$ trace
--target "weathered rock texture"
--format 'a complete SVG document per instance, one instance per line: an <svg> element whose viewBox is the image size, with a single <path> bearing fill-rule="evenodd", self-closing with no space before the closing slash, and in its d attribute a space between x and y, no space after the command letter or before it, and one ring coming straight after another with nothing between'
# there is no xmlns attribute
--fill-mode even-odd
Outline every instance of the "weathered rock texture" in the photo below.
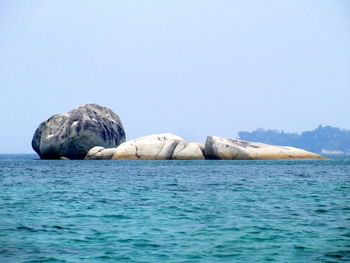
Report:
<svg viewBox="0 0 350 263"><path fill-rule="evenodd" d="M185 142L181 137L168 133L164 134L156 134L143 137L128 141L120 145L116 150L112 158L114 160L163 160L172 159L173 153L176 147L180 142Z"/></svg>
<svg viewBox="0 0 350 263"><path fill-rule="evenodd" d="M111 160L113 156L117 149L118 148L106 148L98 146L96 146L89 150L87 154L86 155L85 160Z"/></svg>
<svg viewBox="0 0 350 263"><path fill-rule="evenodd" d="M100 106L96 104L85 104L64 114L57 114L39 125L34 135L32 142L32 147L42 159L57 159L64 157L71 159L84 159L88 151L94 146L111 147L115 147L125 141L125 134L123 126L118 115L108 108Z"/></svg>
<svg viewBox="0 0 350 263"><path fill-rule="evenodd" d="M205 159L204 154L204 145L199 143L193 142L180 142L176 147L173 153L172 159L185 160L198 160Z"/></svg>
<svg viewBox="0 0 350 263"><path fill-rule="evenodd" d="M238 159L295 159L323 159L325 158L317 154L293 147L281 146L270 145L262 143L251 142L231 139L214 136L208 136L206 141L205 148L205 153L206 159L223 159L227 160Z"/></svg>

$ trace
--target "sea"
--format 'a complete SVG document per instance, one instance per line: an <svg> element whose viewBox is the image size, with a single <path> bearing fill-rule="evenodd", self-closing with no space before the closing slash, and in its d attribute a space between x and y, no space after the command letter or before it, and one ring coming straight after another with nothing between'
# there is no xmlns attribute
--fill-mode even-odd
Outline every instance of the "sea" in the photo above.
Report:
<svg viewBox="0 0 350 263"><path fill-rule="evenodd" d="M246 161L242 160L164 161L77 161L39 160L37 155L0 155L0 263L70 262L74 263L89 262L257 262L309 263L316 262L350 262L350 158L346 156L322 160Z"/></svg>

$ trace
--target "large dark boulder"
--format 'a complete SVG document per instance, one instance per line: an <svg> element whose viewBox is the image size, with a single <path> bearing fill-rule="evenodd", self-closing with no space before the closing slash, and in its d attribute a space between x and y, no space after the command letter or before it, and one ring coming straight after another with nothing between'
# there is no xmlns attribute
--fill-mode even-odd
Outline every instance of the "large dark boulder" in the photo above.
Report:
<svg viewBox="0 0 350 263"><path fill-rule="evenodd" d="M95 146L100 146L108 148L112 148L117 146L125 141L125 132L119 116L109 109L95 104L84 104L72 110L67 113L54 115L49 119L39 125L35 132L32 142L32 147L42 159L57 159L64 157L71 159L83 159L88 151Z"/></svg>

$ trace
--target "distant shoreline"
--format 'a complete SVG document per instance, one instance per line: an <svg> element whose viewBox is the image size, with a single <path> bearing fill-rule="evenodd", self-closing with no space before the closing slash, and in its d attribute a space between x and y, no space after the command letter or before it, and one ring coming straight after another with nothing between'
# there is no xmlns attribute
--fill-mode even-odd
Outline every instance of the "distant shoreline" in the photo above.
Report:
<svg viewBox="0 0 350 263"><path fill-rule="evenodd" d="M269 129L267 130L260 128L250 132L248 131L240 131L238 134L240 140L255 141L270 144L290 146L299 148L323 155L327 155L350 154L350 130L342 129L336 127L319 125L317 128L311 131L306 131L299 133L289 133L282 130L275 130Z"/></svg>

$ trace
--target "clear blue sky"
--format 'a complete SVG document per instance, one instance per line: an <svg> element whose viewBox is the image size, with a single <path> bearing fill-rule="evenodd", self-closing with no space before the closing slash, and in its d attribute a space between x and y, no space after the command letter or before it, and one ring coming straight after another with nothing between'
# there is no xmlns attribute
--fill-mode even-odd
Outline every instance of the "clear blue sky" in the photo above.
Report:
<svg viewBox="0 0 350 263"><path fill-rule="evenodd" d="M53 114L65 112L83 103L94 102L111 108L121 117L128 139L154 133L171 132L190 140L204 142L207 135L236 137L239 130L253 130L257 128L272 128L295 132L313 129L322 123L350 129L350 0L251 0L192 0L124 1L52 0L0 0L0 94L1 114L0 153L30 153L32 136L37 126Z"/></svg>

